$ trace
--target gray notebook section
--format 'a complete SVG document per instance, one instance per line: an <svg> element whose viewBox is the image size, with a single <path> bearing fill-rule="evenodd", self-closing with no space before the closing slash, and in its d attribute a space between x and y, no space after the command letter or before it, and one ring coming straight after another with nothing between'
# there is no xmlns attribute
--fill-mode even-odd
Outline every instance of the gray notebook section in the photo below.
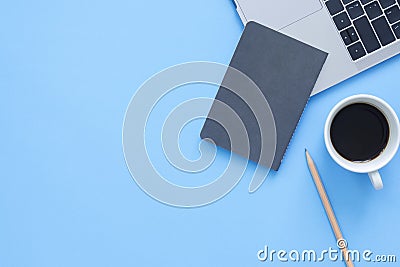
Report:
<svg viewBox="0 0 400 267"><path fill-rule="evenodd" d="M272 169L278 170L288 145L303 111L307 103L320 72L327 57L327 53L266 27L254 22L249 22L246 26L231 61L230 66L242 72L255 82L270 105L275 121L277 142L276 147L263 147L263 149L276 150L272 165ZM250 155L245 151L232 151L244 156L248 155L249 160L265 165L270 164L260 159L260 150L262 139L258 123L250 107L253 103L248 105L233 92L223 87L224 80L215 99L226 104L236 112L245 125L250 144ZM210 119L207 119L201 132L201 138L211 138L216 145L231 151L231 145L227 133L221 125ZM212 107L208 117L217 118L219 122L229 123L229 121L225 122L222 114L218 114L216 109Z"/></svg>

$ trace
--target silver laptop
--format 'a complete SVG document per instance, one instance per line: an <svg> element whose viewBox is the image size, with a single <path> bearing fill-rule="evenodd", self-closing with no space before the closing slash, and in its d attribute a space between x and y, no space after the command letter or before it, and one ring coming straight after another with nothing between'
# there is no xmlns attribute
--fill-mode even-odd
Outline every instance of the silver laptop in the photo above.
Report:
<svg viewBox="0 0 400 267"><path fill-rule="evenodd" d="M241 20L245 24L249 21L254 21L279 31L329 53L328 58L317 81L313 94L320 92L385 60L396 55L400 52L400 0L330 0L326 1L320 0L233 0Z"/></svg>

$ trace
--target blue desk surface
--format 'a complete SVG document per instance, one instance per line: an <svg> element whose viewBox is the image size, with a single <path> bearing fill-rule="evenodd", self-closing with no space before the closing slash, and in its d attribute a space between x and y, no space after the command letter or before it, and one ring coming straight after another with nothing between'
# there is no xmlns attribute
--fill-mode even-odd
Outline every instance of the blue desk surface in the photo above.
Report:
<svg viewBox="0 0 400 267"><path fill-rule="evenodd" d="M337 166L329 156L323 144L323 125L330 108L343 97L358 93L369 93L386 99L400 115L400 58L396 57L312 98L303 115L279 172L270 174L263 186L254 194L248 194L249 172L232 192L214 204L194 209L176 208L161 204L148 196L135 184L126 167L122 151L121 132L125 110L136 89L149 77L162 69L179 63L198 60L228 63L242 31L242 26L230 1L73 1L3 1L0 13L0 267L50 266L266 266L271 264L257 260L257 251L267 245L272 249L310 249L321 250L335 246L335 241L305 162L304 147L308 148L316 161L349 246L354 249L370 249L376 253L400 255L400 195L399 154L382 171L385 187L383 191L374 191L366 175L353 174ZM201 122L187 127L182 134L183 151L190 157L196 157ZM327 262L316 266L345 266L340 262ZM216 88L206 87L205 95L214 96ZM305 262L285 265L310 266ZM222 151L217 157L228 157ZM181 96L190 97L189 90ZM382 266L372 262L367 266Z"/></svg>

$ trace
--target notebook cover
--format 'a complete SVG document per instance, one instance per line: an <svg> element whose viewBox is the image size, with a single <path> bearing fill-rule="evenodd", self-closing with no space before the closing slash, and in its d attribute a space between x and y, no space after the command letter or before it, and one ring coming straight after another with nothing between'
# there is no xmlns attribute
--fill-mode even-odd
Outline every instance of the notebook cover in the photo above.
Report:
<svg viewBox="0 0 400 267"><path fill-rule="evenodd" d="M269 104L275 119L277 141L275 155L271 166L273 170L278 170L288 145L308 100L328 54L320 50L255 22L249 22L246 26L229 65L245 74L259 87ZM231 107L243 121L249 135L250 149L249 159L265 166L265 162L260 161L260 145L261 140L259 126L251 110L244 102L237 98L235 93L226 89L221 86L215 98ZM200 135L203 139L207 138L212 139L217 146L230 150L231 146L228 136L221 125L210 119L206 120ZM223 121L224 117L219 118L212 106L208 117L218 118L219 121ZM247 155L246 151L233 151L238 154ZM274 149L272 146L264 149Z"/></svg>

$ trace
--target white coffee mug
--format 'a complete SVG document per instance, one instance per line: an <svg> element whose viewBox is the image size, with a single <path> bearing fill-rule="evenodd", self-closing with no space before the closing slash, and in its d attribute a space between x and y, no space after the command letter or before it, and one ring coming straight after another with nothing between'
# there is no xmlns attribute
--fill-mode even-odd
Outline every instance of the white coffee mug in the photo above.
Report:
<svg viewBox="0 0 400 267"><path fill-rule="evenodd" d="M361 95L355 95L344 99L334 106L329 114L325 124L324 134L325 144L329 153L334 160L334 161L347 170L358 173L368 173L372 184L377 191L383 188L383 183L378 170L382 168L390 162L390 161L395 155L398 149L400 141L400 131L399 120L395 112L391 107L391 106L381 99L371 95L359 94ZM381 154L372 160L364 162L356 162L350 161L341 156L335 149L332 143L330 134L331 126L333 120L340 110L347 106L356 103L363 103L371 105L381 111L384 116L385 116L389 126L389 137L387 145Z"/></svg>

